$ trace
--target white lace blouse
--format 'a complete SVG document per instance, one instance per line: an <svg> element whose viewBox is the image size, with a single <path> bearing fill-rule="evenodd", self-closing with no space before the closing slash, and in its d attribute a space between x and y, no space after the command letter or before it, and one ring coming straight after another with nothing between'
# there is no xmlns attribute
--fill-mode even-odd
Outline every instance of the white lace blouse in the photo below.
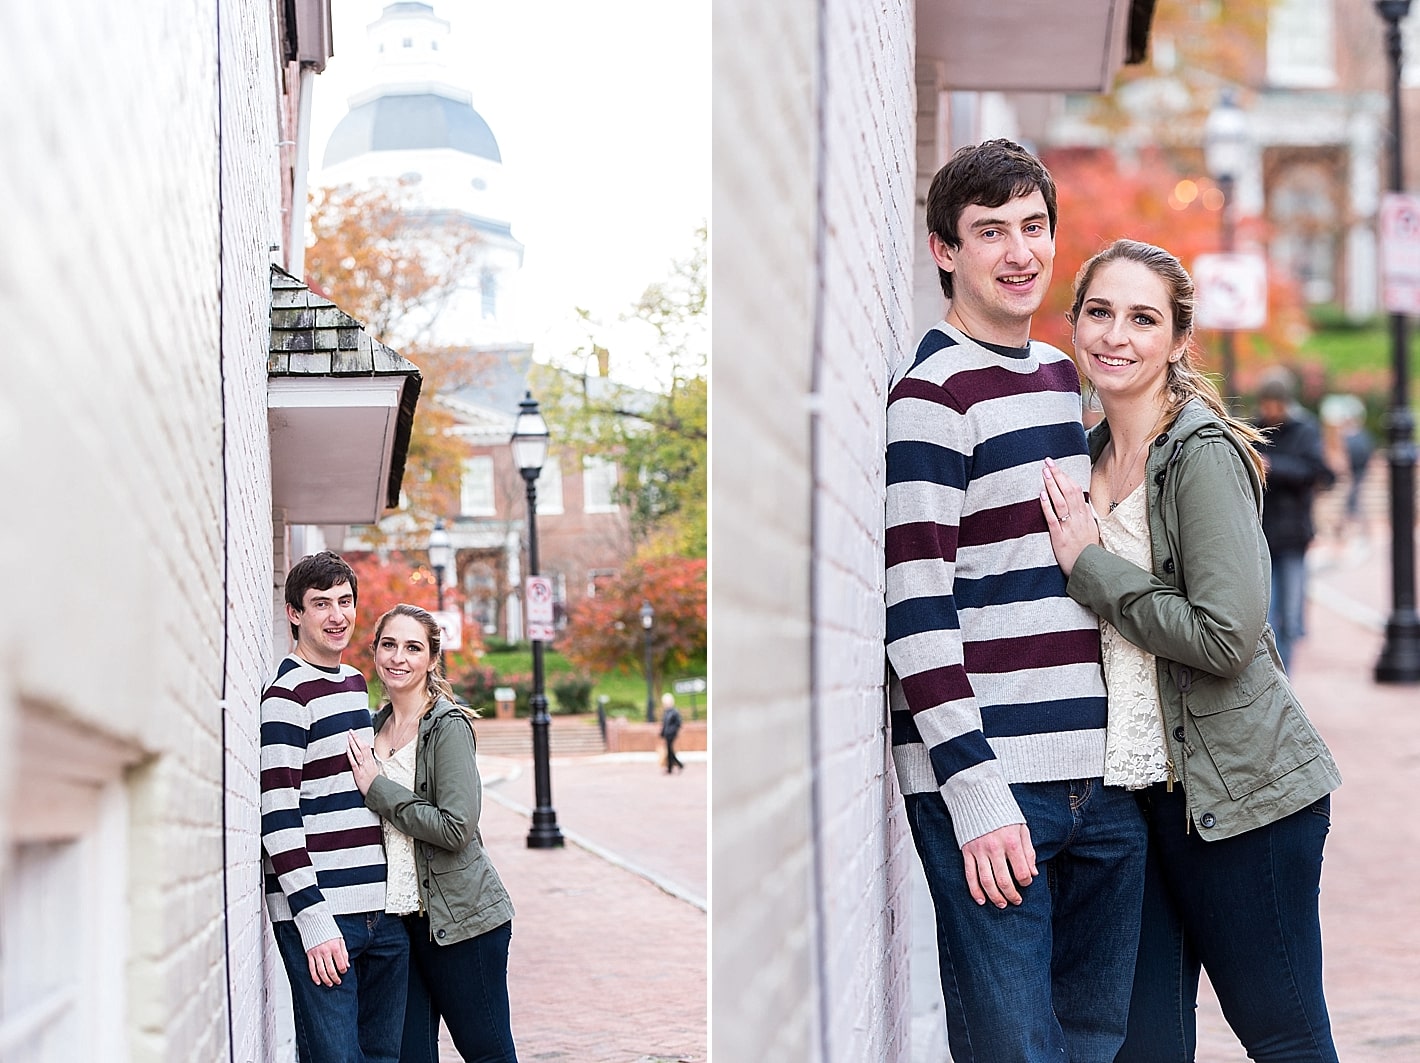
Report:
<svg viewBox="0 0 1420 1063"><path fill-rule="evenodd" d="M1101 618L1100 627L1103 670L1108 692L1108 720L1106 738L1105 783L1137 790L1168 778L1168 763L1157 682L1155 657L1126 640L1111 624ZM1148 571L1153 566L1147 516L1147 492L1141 483L1112 511L1098 516L1102 547Z"/></svg>
<svg viewBox="0 0 1420 1063"><path fill-rule="evenodd" d="M416 913L421 910L412 838L396 829L388 820L381 820L386 854L386 913L400 915ZM382 772L389 779L413 791L415 778L415 761L417 741L409 741L381 763Z"/></svg>

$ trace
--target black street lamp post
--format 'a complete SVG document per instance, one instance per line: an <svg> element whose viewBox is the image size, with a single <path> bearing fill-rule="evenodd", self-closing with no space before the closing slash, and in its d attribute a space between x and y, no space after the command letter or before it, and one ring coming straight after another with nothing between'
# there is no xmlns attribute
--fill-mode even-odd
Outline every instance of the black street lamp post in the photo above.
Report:
<svg viewBox="0 0 1420 1063"><path fill-rule="evenodd" d="M1388 441L1392 562L1392 611L1386 626L1385 641L1374 672L1377 682L1398 683L1420 682L1420 618L1416 611L1416 581L1414 547L1416 450L1413 438L1414 422L1409 405L1407 321L1404 313L1394 312L1390 315L1392 355L1392 405L1388 419ZM1390 72L1390 114L1393 137L1390 156L1390 189L1395 192L1404 192L1401 105L1402 43L1400 25L1410 9L1410 0L1377 0L1376 7L1385 23Z"/></svg>
<svg viewBox="0 0 1420 1063"><path fill-rule="evenodd" d="M1208 115L1204 129L1205 163L1222 196L1220 215L1222 253L1231 254L1235 249L1234 203L1237 179L1245 164L1248 141L1248 130L1246 117L1230 92L1224 92L1218 103ZM1236 408L1234 339L1232 331L1225 329L1219 333L1223 398L1230 408Z"/></svg>
<svg viewBox="0 0 1420 1063"><path fill-rule="evenodd" d="M648 601L643 600L640 615L644 636L645 670L647 692L646 693L646 722L654 722L655 716L653 689L653 673L652 640L654 620L654 610Z"/></svg>
<svg viewBox="0 0 1420 1063"><path fill-rule="evenodd" d="M544 685L543 641L531 638L533 673L533 686L530 702L534 766L535 806L526 845L530 848L555 848L564 846L564 842L551 801L549 719ZM536 482L547 456L549 431L529 391L521 403L511 439L514 461L525 481L528 519L528 575L539 575L536 502Z"/></svg>
<svg viewBox="0 0 1420 1063"><path fill-rule="evenodd" d="M430 566L434 573L436 588L437 611L443 612L444 607L444 579L451 557L451 547L449 535L445 528L442 518L437 519L429 537L427 549Z"/></svg>

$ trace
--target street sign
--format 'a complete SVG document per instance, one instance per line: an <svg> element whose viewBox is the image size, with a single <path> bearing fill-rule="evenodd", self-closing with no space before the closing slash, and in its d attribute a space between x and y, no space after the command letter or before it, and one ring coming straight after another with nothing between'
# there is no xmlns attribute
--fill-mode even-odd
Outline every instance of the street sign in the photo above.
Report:
<svg viewBox="0 0 1420 1063"><path fill-rule="evenodd" d="M1402 314L1420 314L1420 196L1392 192L1384 194L1380 214L1380 230L1383 303L1385 311Z"/></svg>
<svg viewBox="0 0 1420 1063"><path fill-rule="evenodd" d="M1200 254L1195 260L1193 272L1196 295L1195 326L1199 328L1233 331L1259 329L1267 323L1267 274L1265 257L1255 253Z"/></svg>
<svg viewBox="0 0 1420 1063"><path fill-rule="evenodd" d="M551 641L554 637L554 607L552 583L550 579L540 576L529 576L526 581L525 590L527 637L534 641Z"/></svg>
<svg viewBox="0 0 1420 1063"><path fill-rule="evenodd" d="M457 611L449 610L431 612L441 631L441 645L444 652L454 651L462 649L463 644L462 635L462 615Z"/></svg>
<svg viewBox="0 0 1420 1063"><path fill-rule="evenodd" d="M696 678L677 680L673 682L673 689L676 694L704 693L707 689L706 678Z"/></svg>

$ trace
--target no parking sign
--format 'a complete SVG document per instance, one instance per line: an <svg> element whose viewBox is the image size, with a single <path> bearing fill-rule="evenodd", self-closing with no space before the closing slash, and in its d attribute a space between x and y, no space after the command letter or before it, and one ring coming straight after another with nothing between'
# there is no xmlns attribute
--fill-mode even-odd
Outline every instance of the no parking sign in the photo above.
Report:
<svg viewBox="0 0 1420 1063"><path fill-rule="evenodd" d="M1252 253L1200 254L1195 261L1194 274L1196 301L1195 323L1198 328L1234 331L1258 329L1265 325L1267 314L1267 283L1266 262L1262 255Z"/></svg>
<svg viewBox="0 0 1420 1063"><path fill-rule="evenodd" d="M527 615L527 638L534 641L551 641L555 636L554 625L553 590L551 580L541 576L529 576L526 581L525 596Z"/></svg>
<svg viewBox="0 0 1420 1063"><path fill-rule="evenodd" d="M1400 193L1386 193L1382 202L1380 221L1383 303L1387 312L1405 314L1420 314L1420 196Z"/></svg>

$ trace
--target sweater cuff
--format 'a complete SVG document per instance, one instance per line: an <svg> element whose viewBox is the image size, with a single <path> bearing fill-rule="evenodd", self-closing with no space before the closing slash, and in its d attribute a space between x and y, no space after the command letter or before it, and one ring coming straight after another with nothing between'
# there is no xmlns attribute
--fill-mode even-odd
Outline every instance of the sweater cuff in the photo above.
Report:
<svg viewBox="0 0 1420 1063"><path fill-rule="evenodd" d="M329 911L326 903L320 903L295 914L294 918L304 949L308 951L318 945L343 936L334 917Z"/></svg>
<svg viewBox="0 0 1420 1063"><path fill-rule="evenodd" d="M975 784L961 785L965 780L954 778L941 792L948 809L959 848L976 838L1002 827L1026 822L1008 784L999 777L989 780L979 780Z"/></svg>

